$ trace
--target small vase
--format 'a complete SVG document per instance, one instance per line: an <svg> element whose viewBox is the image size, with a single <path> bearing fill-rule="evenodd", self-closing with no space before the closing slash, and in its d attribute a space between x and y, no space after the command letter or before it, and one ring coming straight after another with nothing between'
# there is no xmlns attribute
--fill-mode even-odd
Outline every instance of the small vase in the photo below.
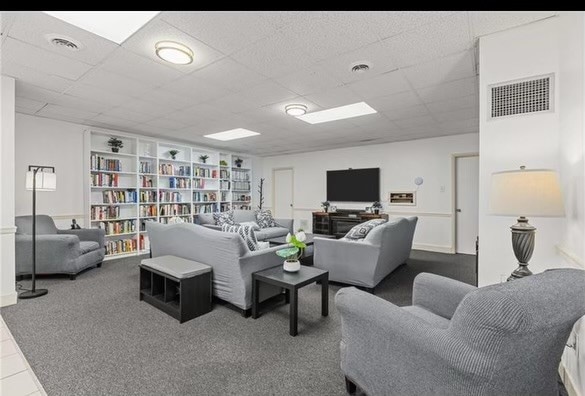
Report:
<svg viewBox="0 0 585 396"><path fill-rule="evenodd" d="M112 147L111 150L112 148L112 152L117 153L119 152L119 148L117 147Z"/></svg>
<svg viewBox="0 0 585 396"><path fill-rule="evenodd" d="M283 266L284 271L287 272L297 272L300 270L301 266L300 262L298 260L292 261L285 260Z"/></svg>
<svg viewBox="0 0 585 396"><path fill-rule="evenodd" d="M374 209L374 214L379 214L379 209Z"/></svg>
<svg viewBox="0 0 585 396"><path fill-rule="evenodd" d="M241 168L241 163L236 163L236 167L239 168Z"/></svg>

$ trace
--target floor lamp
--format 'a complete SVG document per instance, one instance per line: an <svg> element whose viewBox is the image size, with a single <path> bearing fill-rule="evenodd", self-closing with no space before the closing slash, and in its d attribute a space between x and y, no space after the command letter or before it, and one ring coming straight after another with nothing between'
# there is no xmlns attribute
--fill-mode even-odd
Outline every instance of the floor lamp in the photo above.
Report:
<svg viewBox="0 0 585 396"><path fill-rule="evenodd" d="M23 292L19 294L18 298L23 299L27 299L39 297L48 293L48 289L36 289L36 191L56 191L56 176L54 167L48 166L29 165L26 175L26 190L32 190L32 289Z"/></svg>
<svg viewBox="0 0 585 396"><path fill-rule="evenodd" d="M515 225L511 226L513 250L520 266L510 274L509 281L533 274L527 267L534 250L536 228L529 224L526 216L549 217L564 217L564 207L559 180L556 171L543 169L528 170L522 165L519 170L492 173L490 197L490 213L495 215L512 216L519 216Z"/></svg>

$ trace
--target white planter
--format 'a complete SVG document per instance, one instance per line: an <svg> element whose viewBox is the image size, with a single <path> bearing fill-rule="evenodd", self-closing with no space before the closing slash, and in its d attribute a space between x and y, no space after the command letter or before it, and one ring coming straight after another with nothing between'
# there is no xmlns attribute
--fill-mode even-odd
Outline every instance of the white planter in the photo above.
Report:
<svg viewBox="0 0 585 396"><path fill-rule="evenodd" d="M285 259L283 267L284 271L289 272L297 272L300 270L301 266L300 262L298 260L296 261L286 261Z"/></svg>

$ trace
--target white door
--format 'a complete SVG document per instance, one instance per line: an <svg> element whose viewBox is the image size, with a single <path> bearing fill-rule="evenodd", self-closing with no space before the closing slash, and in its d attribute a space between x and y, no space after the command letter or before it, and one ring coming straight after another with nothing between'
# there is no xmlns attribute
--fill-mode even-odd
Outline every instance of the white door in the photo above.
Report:
<svg viewBox="0 0 585 396"><path fill-rule="evenodd" d="M274 192L274 212L273 214L275 218L293 219L293 168L288 168L286 169L277 169L273 170Z"/></svg>
<svg viewBox="0 0 585 396"><path fill-rule="evenodd" d="M456 184L456 243L456 253L472 254L476 254L475 244L478 233L479 190L479 156L473 156L471 157L457 157L455 162Z"/></svg>

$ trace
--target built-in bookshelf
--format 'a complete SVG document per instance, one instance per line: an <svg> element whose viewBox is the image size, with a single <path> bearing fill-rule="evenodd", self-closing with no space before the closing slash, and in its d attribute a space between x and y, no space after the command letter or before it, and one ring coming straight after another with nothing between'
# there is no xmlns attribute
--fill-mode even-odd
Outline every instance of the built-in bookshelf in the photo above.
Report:
<svg viewBox="0 0 585 396"><path fill-rule="evenodd" d="M146 226L147 221L166 223L180 219L185 222L194 222L196 214L238 209L251 210L252 158L239 155L128 134L87 130L85 134L87 189L87 212L86 224L93 228L103 228L106 232L106 259L116 258L126 255L145 254L150 249ZM123 140L123 147L113 153L107 142L112 136Z"/></svg>

